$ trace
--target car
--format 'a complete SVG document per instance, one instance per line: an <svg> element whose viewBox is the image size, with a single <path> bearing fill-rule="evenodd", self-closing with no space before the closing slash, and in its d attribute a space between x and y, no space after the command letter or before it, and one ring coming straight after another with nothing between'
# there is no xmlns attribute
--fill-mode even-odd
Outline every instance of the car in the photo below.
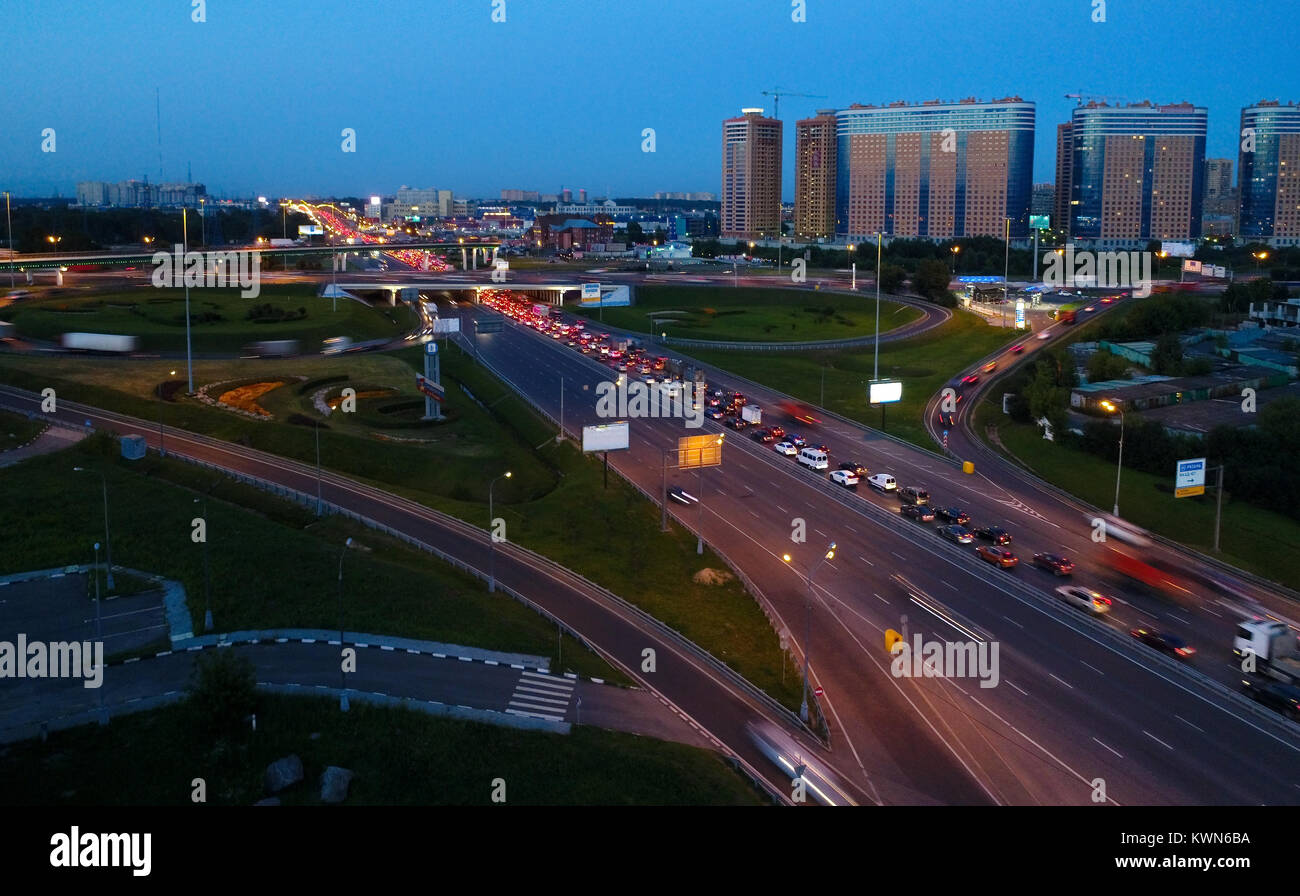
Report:
<svg viewBox="0 0 1300 896"><path fill-rule="evenodd" d="M798 455L799 451L792 443L783 440L775 443L773 446L773 450L780 454L788 457L792 457Z"/></svg>
<svg viewBox="0 0 1300 896"><path fill-rule="evenodd" d="M856 488L860 481L858 476L852 470L837 469L830 474L831 481L847 488Z"/></svg>
<svg viewBox="0 0 1300 896"><path fill-rule="evenodd" d="M1242 679L1242 686L1247 695L1257 702L1274 709L1293 721L1300 721L1300 687L1273 681Z"/></svg>
<svg viewBox="0 0 1300 896"><path fill-rule="evenodd" d="M1034 553L1032 561L1034 566L1048 570L1057 576L1065 576L1072 575L1074 568L1073 562L1064 556L1048 552Z"/></svg>
<svg viewBox="0 0 1300 896"><path fill-rule="evenodd" d="M713 420L720 420L726 416L724 411L718 408L710 408L705 411L705 416Z"/></svg>
<svg viewBox="0 0 1300 896"><path fill-rule="evenodd" d="M941 412L938 415L938 421L940 425L950 428L955 427L955 412Z"/></svg>
<svg viewBox="0 0 1300 896"><path fill-rule="evenodd" d="M900 515L916 520L918 522L933 522L935 518L933 510L925 505L909 504L904 504L899 509Z"/></svg>
<svg viewBox="0 0 1300 896"><path fill-rule="evenodd" d="M1018 557L1009 549L988 545L981 545L976 550L977 555L983 560L1004 569L1009 569L1018 565L1019 561Z"/></svg>
<svg viewBox="0 0 1300 896"><path fill-rule="evenodd" d="M1115 300L1115 297L1105 297L1101 300L1101 304L1106 305L1112 304Z"/></svg>
<svg viewBox="0 0 1300 896"><path fill-rule="evenodd" d="M907 504L928 505L930 502L930 496L927 490L921 487L915 486L907 486L902 488L897 489L896 494L900 501Z"/></svg>
<svg viewBox="0 0 1300 896"><path fill-rule="evenodd" d="M669 486L668 493L669 498L687 506L698 503L698 498L687 492L679 486Z"/></svg>
<svg viewBox="0 0 1300 896"><path fill-rule="evenodd" d="M778 426L773 426L770 430L775 437L779 439L784 438L786 431L782 427Z"/></svg>
<svg viewBox="0 0 1300 896"><path fill-rule="evenodd" d="M869 472L867 468L858 462L843 462L839 464L838 469L850 471L854 472L857 476L862 477L868 476Z"/></svg>
<svg viewBox="0 0 1300 896"><path fill-rule="evenodd" d="M1011 349L1011 352L1016 354L1023 353L1026 346L1022 343L1014 345Z"/></svg>
<svg viewBox="0 0 1300 896"><path fill-rule="evenodd" d="M737 417L728 419L726 425L738 431L747 427L748 423L741 418Z"/></svg>
<svg viewBox="0 0 1300 896"><path fill-rule="evenodd" d="M976 374L971 374L961 379L961 384L965 386L973 385L979 383L979 376Z"/></svg>
<svg viewBox="0 0 1300 896"><path fill-rule="evenodd" d="M1138 627L1130 631L1131 636L1143 643L1155 649L1169 654L1185 661L1195 654L1195 649L1180 638L1169 633L1145 627Z"/></svg>
<svg viewBox="0 0 1300 896"><path fill-rule="evenodd" d="M973 534L978 538L989 541L995 545L1002 546L1010 544L1013 539L1009 532L1000 527L994 526L981 526L973 529Z"/></svg>
<svg viewBox="0 0 1300 896"><path fill-rule="evenodd" d="M775 441L775 437L769 429L758 429L752 434L752 438L762 443L770 443Z"/></svg>
<svg viewBox="0 0 1300 896"><path fill-rule="evenodd" d="M1044 330L1037 334L1037 339L1041 340L1045 340L1050 339L1052 334L1048 331Z"/></svg>
<svg viewBox="0 0 1300 896"><path fill-rule="evenodd" d="M945 521L963 526L970 521L970 515L961 509L956 507L943 507L936 510L937 516Z"/></svg>
<svg viewBox="0 0 1300 896"><path fill-rule="evenodd" d="M982 367L982 372L987 374L993 372L997 367L996 361L990 361Z"/></svg>
<svg viewBox="0 0 1300 896"><path fill-rule="evenodd" d="M939 527L937 531L940 536L955 543L962 544L970 544L973 540L973 536L962 525L947 525Z"/></svg>
<svg viewBox="0 0 1300 896"><path fill-rule="evenodd" d="M1055 593L1068 603L1098 615L1108 613L1112 605L1111 599L1085 587L1074 585L1067 585L1055 588Z"/></svg>
<svg viewBox="0 0 1300 896"><path fill-rule="evenodd" d="M887 473L877 473L868 478L869 485L881 491L889 491L897 488L895 477Z"/></svg>
<svg viewBox="0 0 1300 896"><path fill-rule="evenodd" d="M796 434L791 434L787 436L787 440L798 448L805 448L808 444L806 439L800 435Z"/></svg>

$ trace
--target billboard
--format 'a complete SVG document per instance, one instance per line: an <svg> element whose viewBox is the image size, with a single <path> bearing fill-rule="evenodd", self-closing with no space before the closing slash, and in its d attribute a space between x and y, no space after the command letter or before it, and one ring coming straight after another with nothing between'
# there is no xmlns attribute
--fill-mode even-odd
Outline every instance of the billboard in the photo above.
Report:
<svg viewBox="0 0 1300 896"><path fill-rule="evenodd" d="M582 283L581 299L583 302L596 301L600 300L600 283Z"/></svg>
<svg viewBox="0 0 1300 896"><path fill-rule="evenodd" d="M1030 228L1044 230L1050 229L1049 215L1030 215Z"/></svg>
<svg viewBox="0 0 1300 896"><path fill-rule="evenodd" d="M323 229L321 225L299 225L298 232L300 237L307 236L316 236L323 235Z"/></svg>
<svg viewBox="0 0 1300 896"><path fill-rule="evenodd" d="M1204 495L1205 490L1206 457L1178 461L1176 465L1175 497L1182 497Z"/></svg>
<svg viewBox="0 0 1300 896"><path fill-rule="evenodd" d="M901 382L876 382L869 384L869 404L876 404L897 402L901 400L902 386Z"/></svg>
<svg viewBox="0 0 1300 896"><path fill-rule="evenodd" d="M460 322L459 318L436 318L433 322L433 330L434 334L441 335L460 332Z"/></svg>
<svg viewBox="0 0 1300 896"><path fill-rule="evenodd" d="M417 375L416 380L417 389L423 394L436 401L443 402L445 391L441 385L422 375Z"/></svg>
<svg viewBox="0 0 1300 896"><path fill-rule="evenodd" d="M1175 257L1190 258L1195 254L1196 246L1193 242L1177 241L1162 241L1161 246L1161 251L1169 256Z"/></svg>
<svg viewBox="0 0 1300 896"><path fill-rule="evenodd" d="M678 469L687 469L721 465L722 438L716 435L678 437Z"/></svg>
<svg viewBox="0 0 1300 896"><path fill-rule="evenodd" d="M625 449L629 448L629 424L624 421L609 424L589 425L583 427L582 444L582 452L598 452Z"/></svg>
<svg viewBox="0 0 1300 896"><path fill-rule="evenodd" d="M585 306L627 306L631 305L629 287L625 285L608 287L602 291L598 284L583 284L581 304ZM588 287L595 287L595 291L588 298Z"/></svg>
<svg viewBox="0 0 1300 896"><path fill-rule="evenodd" d="M1202 263L1199 261L1191 259L1185 259L1182 264L1182 272L1202 274Z"/></svg>
<svg viewBox="0 0 1300 896"><path fill-rule="evenodd" d="M1015 328L1020 329L1025 329L1025 303L1023 299L1018 299L1016 302Z"/></svg>

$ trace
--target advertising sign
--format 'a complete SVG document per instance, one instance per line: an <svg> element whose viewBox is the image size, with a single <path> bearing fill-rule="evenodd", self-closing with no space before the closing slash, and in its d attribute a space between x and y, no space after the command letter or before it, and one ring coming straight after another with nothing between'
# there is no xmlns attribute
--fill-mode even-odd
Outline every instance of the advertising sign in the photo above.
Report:
<svg viewBox="0 0 1300 896"><path fill-rule="evenodd" d="M629 448L629 425L626 421L607 424L583 426L582 447L583 452L599 452Z"/></svg>
<svg viewBox="0 0 1300 896"><path fill-rule="evenodd" d="M876 404L897 402L901 400L902 386L901 382L877 382L869 384L869 404Z"/></svg>
<svg viewBox="0 0 1300 896"><path fill-rule="evenodd" d="M1206 458L1198 458L1178 461L1176 466L1175 497L1182 497L1203 495L1205 490Z"/></svg>

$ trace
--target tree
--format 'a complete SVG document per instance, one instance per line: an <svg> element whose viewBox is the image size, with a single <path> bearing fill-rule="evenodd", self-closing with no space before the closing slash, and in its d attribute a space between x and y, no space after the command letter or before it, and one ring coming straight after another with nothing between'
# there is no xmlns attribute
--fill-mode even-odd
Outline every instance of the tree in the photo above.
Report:
<svg viewBox="0 0 1300 896"><path fill-rule="evenodd" d="M1103 349L1095 352L1090 356L1087 362L1087 374L1090 382L1101 382L1115 379L1128 378L1129 361L1107 350Z"/></svg>
<svg viewBox="0 0 1300 896"><path fill-rule="evenodd" d="M897 293L903 284L906 274L904 268L886 262L882 264L879 279L881 291L887 293Z"/></svg>
<svg viewBox="0 0 1300 896"><path fill-rule="evenodd" d="M948 287L950 280L950 270L947 264L936 259L925 259L918 263L913 280L913 285L916 292L922 296L932 301L937 301L939 297L948 292Z"/></svg>
<svg viewBox="0 0 1300 896"><path fill-rule="evenodd" d="M628 222L627 233L627 238L630 243L638 243L642 242L644 237L643 230L640 224L635 221Z"/></svg>
<svg viewBox="0 0 1300 896"><path fill-rule="evenodd" d="M1161 375L1176 376L1181 375L1183 363L1183 349L1181 341L1176 332L1164 332L1159 337L1152 352L1152 368L1154 372Z"/></svg>
<svg viewBox="0 0 1300 896"><path fill-rule="evenodd" d="M215 736L227 736L239 730L245 720L256 708L256 677L252 661L228 648L221 648L199 655L194 665L189 686L188 706L195 715L196 724Z"/></svg>

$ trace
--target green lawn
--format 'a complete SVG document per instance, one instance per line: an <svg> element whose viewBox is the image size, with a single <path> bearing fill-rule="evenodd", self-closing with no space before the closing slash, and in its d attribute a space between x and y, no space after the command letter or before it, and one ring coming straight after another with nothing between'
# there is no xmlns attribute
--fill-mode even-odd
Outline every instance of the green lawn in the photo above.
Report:
<svg viewBox="0 0 1300 896"><path fill-rule="evenodd" d="M0 410L0 452L27 444L43 432L47 424L41 419L29 419L24 415Z"/></svg>
<svg viewBox="0 0 1300 896"><path fill-rule="evenodd" d="M599 309L583 308L573 301L568 308L593 320L601 318L610 325L646 333L661 333L684 338L747 341L798 341L848 338L874 334L876 309L874 297L850 296L790 289L669 286L637 286L634 306ZM901 326L920 318L923 312L910 306L881 301L881 332Z"/></svg>
<svg viewBox="0 0 1300 896"><path fill-rule="evenodd" d="M198 735L183 704L117 718L105 727L91 725L52 734L44 744L34 740L8 747L0 767L0 805L191 805L192 779L205 780L209 805L249 805L264 797L263 778L267 764L293 753L302 758L305 779L279 795L286 805L319 805L319 777L326 766L337 765L354 771L346 805L491 805L494 779L505 779L505 805L761 805L766 800L718 756L701 749L620 733L576 726L568 736L433 718L417 711L372 707L356 701L345 715L332 699L260 694L256 728L215 743Z"/></svg>
<svg viewBox="0 0 1300 896"><path fill-rule="evenodd" d="M903 401L889 406L886 412L886 432L928 449L937 448L924 429L922 417L925 405L959 370L1018 338L999 328L991 327L975 314L957 310L949 321L930 332L896 343L882 343L879 355L880 379L900 379L903 384ZM689 353L698 359L876 428L881 426L881 411L866 404L868 383L872 379L875 362L873 347L831 351L758 353L739 351L697 350ZM823 369L825 380L825 401L821 401Z"/></svg>
<svg viewBox="0 0 1300 896"><path fill-rule="evenodd" d="M196 319L190 330L193 352L239 352L243 346L262 340L300 339L303 352L318 352L324 338L346 335L358 340L398 336L412 325L409 309L405 305L372 307L355 301L340 299L333 311L334 300L318 297L314 286L294 284L268 284L257 298L243 298L237 289L200 288L190 290L190 312ZM5 310L20 336L38 340L57 341L64 332L88 332L137 335L141 351L182 351L185 347L185 291L173 289L140 289L73 297L63 296L34 300ZM247 318L250 308L263 305L295 315L304 308L305 318L260 323Z"/></svg>
<svg viewBox="0 0 1300 896"><path fill-rule="evenodd" d="M208 496L208 543L214 620L219 631L293 627L334 629L340 625L337 578L341 546L350 535L362 547L346 553L342 622L346 630L441 641L549 657L558 669L556 628L508 596L487 594L485 585L436 559L347 520L331 517L320 522L306 509L198 467L153 455L134 463L115 456L116 442L97 436L61 453L37 457L0 471L0 517L24 523L8 529L0 563L0 574L92 561L91 544L103 540L100 477L69 472L78 464L106 474L113 558L117 564L177 579L185 586L195 632L201 632L205 601L203 545L191 541L192 521L203 513L195 497ZM569 641L562 652L565 670L625 681L603 661Z"/></svg>
<svg viewBox="0 0 1300 896"><path fill-rule="evenodd" d="M363 427L345 414L334 413L320 433L322 465L377 485L480 526L486 526L488 482L508 469L514 476L496 483L494 512L507 521L506 537L585 575L682 632L790 708L797 706L801 695L791 675L783 677L777 636L760 609L738 582L709 586L692 580L702 568L726 569L714 553L695 554L695 537L675 526L666 534L659 531L659 510L615 476L605 491L599 461L583 456L572 444L554 445L554 428L537 417L510 390L454 348L442 353L443 377L455 423L379 432ZM157 383L169 377L167 362L0 356L0 380L36 390L52 385L60 396L154 420L162 404L165 422L314 464L314 427L251 420L188 400L162 403L154 396ZM195 382L306 376L309 384L293 384L267 394L260 403L280 413L295 412L310 420L312 383L343 375L360 386L392 386L408 398L414 395L413 378L421 347L402 352L280 361L203 362L195 365ZM381 617L385 632L404 635L409 619ZM265 613L252 615L259 625L273 624ZM393 438L429 438L427 443L396 442ZM116 548L114 560L136 566ZM337 389L339 380L319 387Z"/></svg>
<svg viewBox="0 0 1300 896"><path fill-rule="evenodd" d="M1114 503L1116 465L1110 461L1041 439L1034 425L1014 423L986 401L975 416L977 434L984 438L986 425L997 424L999 437L1009 451L1038 476L1097 507L1110 508ZM1293 587L1300 582L1300 525L1280 515L1247 504L1232 502L1230 494L1225 496L1220 527L1221 560ZM1161 488L1172 486L1172 476L1165 477L1125 468L1120 475L1120 506L1123 517L1140 526L1208 554L1212 554L1216 499L1212 492L1203 497L1179 499Z"/></svg>

